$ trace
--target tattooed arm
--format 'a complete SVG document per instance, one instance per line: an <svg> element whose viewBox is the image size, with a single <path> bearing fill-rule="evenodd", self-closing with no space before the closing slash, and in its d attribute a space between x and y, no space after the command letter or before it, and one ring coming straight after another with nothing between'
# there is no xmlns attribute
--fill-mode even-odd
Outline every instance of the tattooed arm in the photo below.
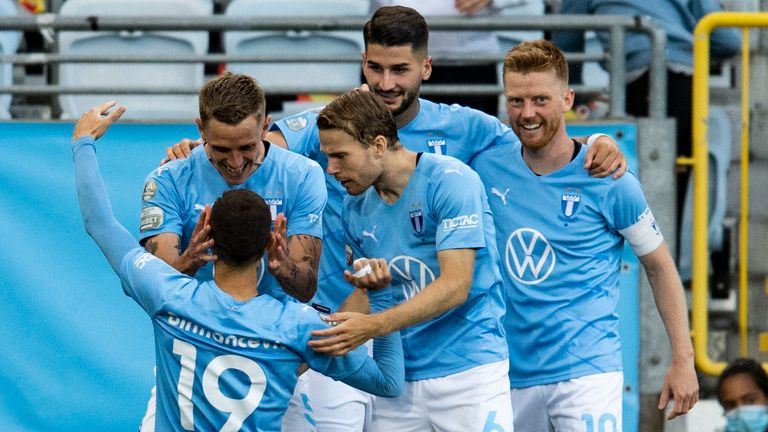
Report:
<svg viewBox="0 0 768 432"><path fill-rule="evenodd" d="M314 296L317 286L317 272L322 246L320 238L308 235L293 235L287 238L286 229L286 217L280 213L274 223L273 239L268 248L268 268L286 293L303 302L307 302Z"/></svg>
<svg viewBox="0 0 768 432"><path fill-rule="evenodd" d="M195 273L209 261L215 260L216 256L208 253L209 248L213 247L213 241L210 237L210 226L204 224L204 220L205 212L202 212L199 220L193 231L190 242L186 250L181 251L180 238L177 234L168 232L159 234L146 239L144 246L146 250L164 261L180 272L194 277Z"/></svg>

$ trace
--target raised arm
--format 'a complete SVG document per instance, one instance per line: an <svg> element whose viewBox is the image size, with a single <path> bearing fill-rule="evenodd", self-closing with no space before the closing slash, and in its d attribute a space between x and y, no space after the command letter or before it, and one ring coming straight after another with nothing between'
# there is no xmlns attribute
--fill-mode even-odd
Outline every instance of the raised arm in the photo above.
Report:
<svg viewBox="0 0 768 432"><path fill-rule="evenodd" d="M310 345L317 351L332 355L343 355L371 338L387 334L430 319L447 311L463 303L468 295L473 277L475 254L475 249L450 249L437 252L440 271L440 276L411 299L392 308L381 312L368 315L351 312L341 312L330 315L329 319L339 323L336 327L313 332L313 336L323 339L311 340Z"/></svg>
<svg viewBox="0 0 768 432"><path fill-rule="evenodd" d="M640 260L645 270L652 289L655 301L669 338L672 351L671 363L665 377L658 408L663 409L671 398L674 397L674 406L668 415L667 420L687 413L695 405L699 398L698 394L699 388L695 371L693 358L694 354L690 336L686 302L681 282L673 261L666 245L663 243L652 252L641 257Z"/></svg>
<svg viewBox="0 0 768 432"><path fill-rule="evenodd" d="M131 250L139 246L129 232L118 222L114 216L104 183L99 171L95 150L95 141L104 134L111 124L121 117L125 110L122 106L109 113L115 102L111 101L93 108L82 115L75 126L72 139L72 148L76 186L79 205L86 230L102 251L113 270L117 271L124 256Z"/></svg>
<svg viewBox="0 0 768 432"><path fill-rule="evenodd" d="M276 218L274 224L274 239L268 247L268 269L286 293L303 302L307 302L314 296L317 286L317 272L322 246L321 239L308 235L297 235L287 236L287 220L281 212Z"/></svg>
<svg viewBox="0 0 768 432"><path fill-rule="evenodd" d="M585 141L589 145L585 159L584 167L593 177L605 177L612 174L614 179L621 177L627 171L627 163L626 158L619 148L615 140L609 136L604 134L593 134Z"/></svg>

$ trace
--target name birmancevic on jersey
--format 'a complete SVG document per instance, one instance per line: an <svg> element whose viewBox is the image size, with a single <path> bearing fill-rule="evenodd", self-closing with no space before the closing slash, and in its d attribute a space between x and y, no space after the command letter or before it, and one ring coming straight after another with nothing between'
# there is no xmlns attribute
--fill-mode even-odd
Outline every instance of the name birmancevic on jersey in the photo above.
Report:
<svg viewBox="0 0 768 432"><path fill-rule="evenodd" d="M209 339L221 345L241 349L247 348L252 349L262 348L265 349L286 349L280 343L272 341L233 335L228 335L213 331L192 321L179 317L172 313L170 313L165 317L169 325L190 333Z"/></svg>

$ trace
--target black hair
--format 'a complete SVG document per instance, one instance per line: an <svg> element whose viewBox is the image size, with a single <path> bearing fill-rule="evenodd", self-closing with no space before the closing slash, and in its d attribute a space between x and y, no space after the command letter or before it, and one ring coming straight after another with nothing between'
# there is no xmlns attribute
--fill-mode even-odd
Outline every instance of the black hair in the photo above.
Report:
<svg viewBox="0 0 768 432"><path fill-rule="evenodd" d="M270 239L271 227L271 212L263 198L253 191L246 189L233 189L225 192L213 205L210 218L211 236L214 241L213 251L220 261L236 266L243 266L259 260L262 256Z"/></svg>
<svg viewBox="0 0 768 432"><path fill-rule="evenodd" d="M729 363L721 374L718 379L716 387L716 393L719 403L723 405L721 397L722 383L728 378L740 374L747 375L768 399L768 375L760 363L753 359L749 358L739 358Z"/></svg>
<svg viewBox="0 0 768 432"><path fill-rule="evenodd" d="M429 31L424 17L415 10L411 8L400 6L380 7L365 25L363 31L366 50L369 44L391 47L410 45L413 52L422 51L426 53Z"/></svg>

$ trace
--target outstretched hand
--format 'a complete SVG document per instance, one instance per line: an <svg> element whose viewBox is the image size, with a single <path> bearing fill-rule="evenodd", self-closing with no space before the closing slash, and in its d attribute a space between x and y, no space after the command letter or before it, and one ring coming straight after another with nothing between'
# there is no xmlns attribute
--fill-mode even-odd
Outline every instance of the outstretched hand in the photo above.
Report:
<svg viewBox="0 0 768 432"><path fill-rule="evenodd" d="M270 242L267 247L268 265L268 269L272 274L286 269L286 264L289 260L288 254L287 237L287 219L283 213L279 213L275 218L271 241Z"/></svg>
<svg viewBox="0 0 768 432"><path fill-rule="evenodd" d="M111 125L121 117L125 111L125 107L120 106L110 113L109 110L116 105L116 101L109 101L92 108L84 113L75 125L72 137L73 141L85 136L90 136L98 140L108 129Z"/></svg>
<svg viewBox="0 0 768 432"><path fill-rule="evenodd" d="M213 247L214 242L210 235L211 229L210 225L211 205L206 205L200 215L193 231L188 245L186 249L183 253L182 259L188 261L189 265L196 270L217 259L217 255L209 254L209 250Z"/></svg>

